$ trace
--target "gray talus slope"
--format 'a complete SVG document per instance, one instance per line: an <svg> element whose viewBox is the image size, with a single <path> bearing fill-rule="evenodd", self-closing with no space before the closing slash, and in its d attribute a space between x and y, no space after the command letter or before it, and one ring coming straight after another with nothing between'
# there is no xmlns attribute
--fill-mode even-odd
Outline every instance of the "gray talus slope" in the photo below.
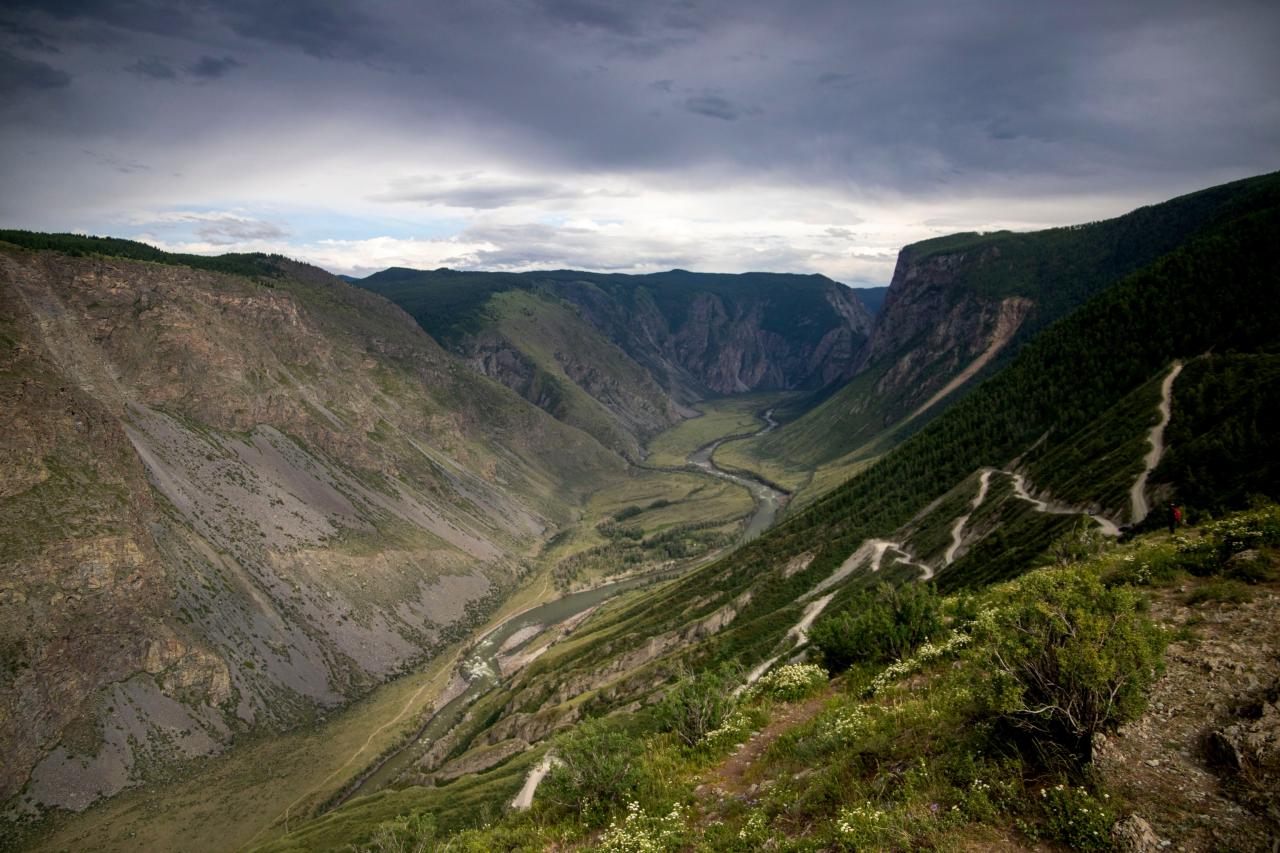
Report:
<svg viewBox="0 0 1280 853"><path fill-rule="evenodd" d="M166 761L222 749L237 731L256 726L286 726L347 700L464 630L522 571L522 555L574 515L581 496L622 467L616 455L456 361L394 306L310 267L280 262L278 276L256 280L165 265L10 249L0 249L2 448L0 459L0 639L4 668L0 691L0 745L7 756L0 797L25 789L30 803L79 807L141 779Z"/></svg>

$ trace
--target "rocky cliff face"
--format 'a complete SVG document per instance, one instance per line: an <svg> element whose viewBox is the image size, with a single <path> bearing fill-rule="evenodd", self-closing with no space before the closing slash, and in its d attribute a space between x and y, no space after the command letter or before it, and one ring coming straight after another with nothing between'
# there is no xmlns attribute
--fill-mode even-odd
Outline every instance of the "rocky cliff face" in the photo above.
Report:
<svg viewBox="0 0 1280 853"><path fill-rule="evenodd" d="M855 355L849 381L779 429L733 450L747 464L765 464L802 474L824 465L843 472L906 433L895 428L955 400L959 391L1061 317L1222 221L1275 204L1280 184L1273 174L1216 187L1136 210L1114 219L1035 232L962 233L928 240L904 248L867 344Z"/></svg>
<svg viewBox="0 0 1280 853"><path fill-rule="evenodd" d="M583 429L625 456L636 459L646 439L691 413L686 404L710 396L768 390L813 389L847 377L872 325L871 316L852 290L823 277L767 274L713 275L679 271L643 276L566 272L503 274L387 270L362 284L402 305L427 328L441 328L451 348L465 355L472 365L568 423Z"/></svg>
<svg viewBox="0 0 1280 853"><path fill-rule="evenodd" d="M981 370L1009 343L1035 305L1026 297L989 298L961 285L968 269L997 261L1001 251L995 246L977 250L935 254L920 258L908 248L902 251L881 313L870 337L857 359L856 373L872 372L876 376L874 392L888 402L885 422L893 422L912 414L919 414Z"/></svg>
<svg viewBox="0 0 1280 853"><path fill-rule="evenodd" d="M518 555L571 515L582 492L620 468L618 457L459 363L392 305L312 268L281 262L277 278L255 280L172 266L0 248L0 605L0 751L0 800L78 809L140 780L157 764L220 750L245 728L288 726L353 697L463 631L521 572Z"/></svg>
<svg viewBox="0 0 1280 853"><path fill-rule="evenodd" d="M818 276L772 276L758 282L744 276L743 286L737 290L730 284L700 289L697 274L686 273L675 281L638 277L624 285L611 281L556 281L555 293L575 305L584 317L650 370L662 385L678 395L727 394L820 386L847 375L872 325L871 315L849 288ZM790 301L796 300L803 315L786 324L777 322L776 314L794 311ZM678 288L683 291L676 300L666 291Z"/></svg>
<svg viewBox="0 0 1280 853"><path fill-rule="evenodd" d="M948 398L1006 350L1038 305L1029 297L1018 295L989 295L966 285L975 268L1000 260L999 248L922 254L907 246L901 253L881 311L877 314L868 339L859 347L857 339L839 337L831 345L840 355L824 364L833 381L845 383L807 412L772 433L746 443L744 451L755 464L780 464L798 471L809 471L857 450L889 428L923 414Z"/></svg>

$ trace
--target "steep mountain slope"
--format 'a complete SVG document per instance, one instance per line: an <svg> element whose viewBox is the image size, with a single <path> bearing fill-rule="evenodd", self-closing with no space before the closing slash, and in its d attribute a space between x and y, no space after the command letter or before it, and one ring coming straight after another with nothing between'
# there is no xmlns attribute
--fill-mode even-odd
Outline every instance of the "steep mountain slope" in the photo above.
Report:
<svg viewBox="0 0 1280 853"><path fill-rule="evenodd" d="M846 377L871 326L870 315L851 290L824 277L768 274L716 275L679 271L641 276L564 271L510 274L390 269L359 282L362 286L386 296L417 318L424 329L467 358L471 364L567 422L582 427L613 448L635 459L644 440L678 420L685 404L709 396L755 391L820 387Z"/></svg>
<svg viewBox="0 0 1280 853"><path fill-rule="evenodd" d="M152 774L170 760L221 750L239 730L290 725L346 701L461 634L521 576L524 554L577 515L583 497L624 469L617 455L456 361L395 306L310 267L260 255L199 260L199 268L136 243L4 232L0 248L0 526L0 648L4 657L0 693L0 800L21 790L24 804L78 808ZM16 243L67 251L30 251Z"/></svg>
<svg viewBox="0 0 1280 853"><path fill-rule="evenodd" d="M788 665L740 693L731 672L682 673L658 703L592 722L562 736L540 757L534 750L492 772L466 775L440 788L411 787L361 799L257 849L274 853L383 849L822 850L1001 849L1267 851L1280 830L1275 811L1280 650L1279 511L1271 505L1167 537L1163 532L1091 551L973 594L902 596L918 604L900 622L919 632L896 660L873 653L887 631L861 640L873 650L848 660ZM1063 704L1102 693L1089 718L1063 723ZM888 617L891 597L859 601L860 609Z"/></svg>
<svg viewBox="0 0 1280 853"><path fill-rule="evenodd" d="M1106 290L1035 338L1002 370L853 479L768 533L716 562L644 595L621 595L584 624L574 626L572 638L523 663L460 728L441 757L459 768L495 767L470 782L455 809L447 789L409 789L355 802L325 826L352 826L362 813L408 813L420 802L455 816L487 796L512 798L535 755L511 764L486 759L513 738L530 743L592 715L642 706L678 674L736 660L757 674L804 651L808 628L821 614L841 608L857 589L882 579L900 583L934 579L950 591L1010 577L1071 548L1094 529L1115 534L1126 513L1128 483L1139 471L1174 360L1182 358L1199 391L1189 406L1179 403L1179 383L1173 381L1169 460L1179 451L1174 436L1190 435L1203 446L1215 432L1205 420L1230 402L1229 386L1245 372L1257 402L1243 408L1227 442L1214 443L1216 453L1254 459L1269 439L1259 428L1280 400L1266 355L1280 343L1280 261L1273 249L1280 226L1280 206L1230 219ZM1280 494L1272 465L1230 472L1232 494ZM1107 459L1105 476L1086 484L1073 461L1082 447ZM1148 486L1153 496L1197 487L1193 481L1165 481L1159 468ZM1200 357L1208 350L1238 355ZM1199 470L1183 460L1175 470Z"/></svg>
<svg viewBox="0 0 1280 853"><path fill-rule="evenodd" d="M1052 464L1054 451L1082 440L1113 416L1121 421L1119 428L1105 427L1123 442L1150 426L1156 414L1150 389L1161 380L1174 358L1192 358L1208 350L1254 350L1276 346L1280 306L1275 298L1280 264L1271 248L1280 229L1280 210L1275 207L1232 220L1100 294L1027 345L1011 364L860 475L717 566L725 586L708 601L688 616L693 619L750 590L752 603L717 640L721 653L759 653L775 644L776 633L798 617L799 605L779 609L834 571L869 538L900 539L899 529L983 468L1019 471L1020 464L1048 477L1025 486L1042 498L1060 489L1084 505L1116 505L1110 480L1094 483L1092 497L1071 481L1071 467ZM990 525L986 535L1004 534L1003 551L1017 541L1022 559L1003 563L1002 573L972 574L983 563L977 546L942 575L948 586L988 581L1013 572L1040 553L1074 521L1069 515L1027 512L1029 500L1015 506L1030 527ZM1276 490L1263 468L1250 486L1259 492ZM1131 393L1151 404L1145 413L1125 401ZM786 567L804 556L806 569L788 575ZM1135 459L1146 449L1130 443Z"/></svg>
<svg viewBox="0 0 1280 853"><path fill-rule="evenodd" d="M1137 210L1116 219L1032 233L959 234L907 246L901 252L892 283L868 343L859 354L855 379L783 428L758 440L728 447L726 461L743 466L764 465L801 472L838 461L895 425L914 430L913 419L936 416L939 404L953 400L956 392L1007 359L1042 329L1095 294L1196 236L1234 217L1273 205L1280 196L1280 175L1273 174L1219 186ZM863 454L880 452L883 448L869 445Z"/></svg>
<svg viewBox="0 0 1280 853"><path fill-rule="evenodd" d="M861 288L856 288L855 292L861 302L865 305L872 317L876 316L882 311L889 287L887 286L879 286L881 287Z"/></svg>

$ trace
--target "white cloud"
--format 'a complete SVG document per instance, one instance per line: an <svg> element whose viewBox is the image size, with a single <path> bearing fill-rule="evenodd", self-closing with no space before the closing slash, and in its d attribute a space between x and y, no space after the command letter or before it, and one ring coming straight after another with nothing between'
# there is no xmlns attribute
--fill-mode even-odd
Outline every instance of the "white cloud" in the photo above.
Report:
<svg viewBox="0 0 1280 853"><path fill-rule="evenodd" d="M961 230L1034 229L1095 218L1099 209L1115 215L1149 200L1101 196L1025 198L961 197L913 201L902 197L860 194L856 190L759 184L716 185L715 176L695 176L683 186L661 185L634 175L557 175L541 177L562 190L557 197L517 196L498 206L455 207L445 221L431 208L408 208L397 202L354 199L349 215L367 219L371 231L392 212L397 214L395 233L337 239L325 237L324 216L301 237L286 215L258 215L251 206L230 211L217 210L136 212L127 217L132 224L145 226L145 233L131 235L176 251L212 253L231 251L275 252L311 262L335 272L363 275L391 266L509 270L568 268L646 273L678 267L702 271L816 272L850 284L873 285L889 282L899 248L906 243ZM353 162L342 180L388 186L393 178L377 178L379 167ZM508 170L504 179L510 186L528 186L538 179ZM275 177L281 184L300 181L300 171ZM483 178L478 186L487 192L494 182ZM455 190L466 182L454 177Z"/></svg>

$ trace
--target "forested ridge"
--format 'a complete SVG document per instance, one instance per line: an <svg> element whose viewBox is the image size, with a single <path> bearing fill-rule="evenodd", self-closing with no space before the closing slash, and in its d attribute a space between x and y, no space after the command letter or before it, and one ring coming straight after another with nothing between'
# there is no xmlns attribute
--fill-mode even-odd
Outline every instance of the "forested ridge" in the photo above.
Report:
<svg viewBox="0 0 1280 853"><path fill-rule="evenodd" d="M680 603L695 599L705 601L704 612L750 587L754 595L732 625L713 640L715 657L760 656L796 617L790 605L819 579L829 574L866 538L887 535L980 466L1004 467L1038 442L1063 441L1102 415L1120 399L1164 371L1175 358L1191 358L1205 352L1249 352L1275 346L1280 328L1280 300L1276 299L1280 257L1274 250L1280 230L1280 207L1272 207L1229 221L1115 285L1045 330L1004 369L869 468L761 538L618 618L639 633L652 632L690 616ZM1277 486L1270 466L1236 471L1251 482L1236 486L1235 493L1260 492L1275 494ZM756 577L809 550L816 555L805 571L757 585ZM947 586L964 585L963 577L951 576Z"/></svg>
<svg viewBox="0 0 1280 853"><path fill-rule="evenodd" d="M0 241L30 249L55 251L72 256L95 256L112 257L177 266L185 266L215 272L254 277L277 278L282 274L274 262L284 260L283 256L258 253L231 253L213 256L167 252L144 243L125 239L66 233L50 233L0 229Z"/></svg>

